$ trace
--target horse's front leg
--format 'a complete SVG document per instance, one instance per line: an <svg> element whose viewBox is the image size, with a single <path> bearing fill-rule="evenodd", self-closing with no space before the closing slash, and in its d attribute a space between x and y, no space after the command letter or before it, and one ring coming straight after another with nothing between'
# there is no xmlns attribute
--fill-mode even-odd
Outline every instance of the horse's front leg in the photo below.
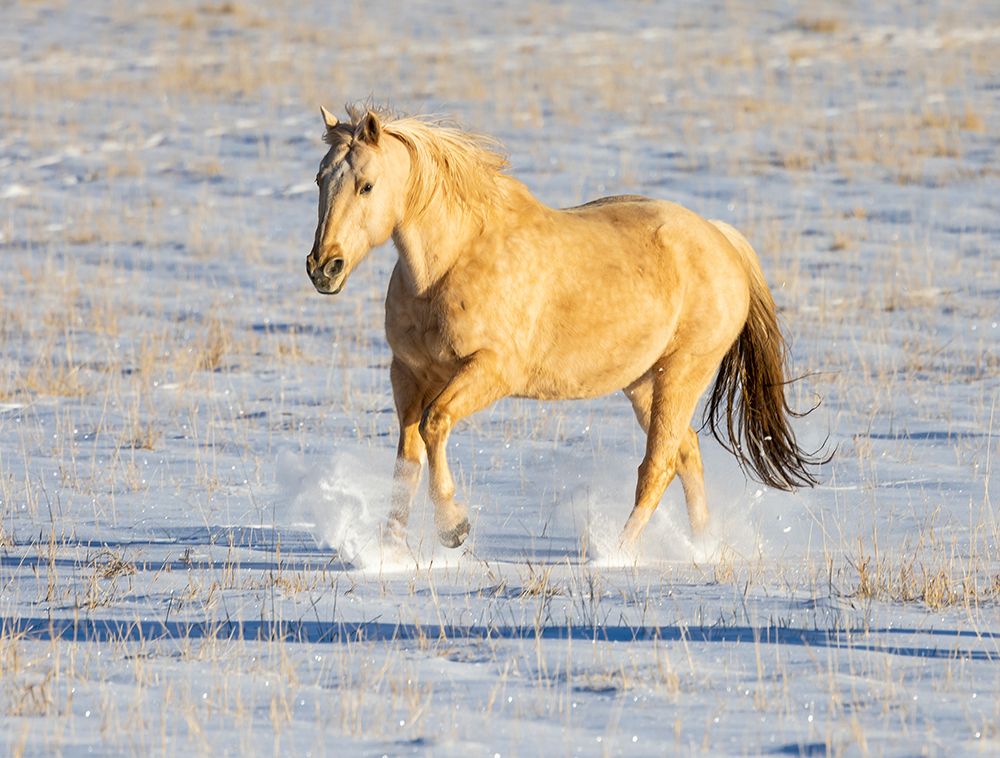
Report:
<svg viewBox="0 0 1000 758"><path fill-rule="evenodd" d="M419 432L419 425L425 396L425 392L411 371L395 357L390 366L390 377L400 430L400 435L394 471L390 510L384 536L387 540L400 543L404 541L411 507L420 479L426 451L424 443Z"/></svg>
<svg viewBox="0 0 1000 758"><path fill-rule="evenodd" d="M467 507L454 501L455 486L447 463L446 448L448 437L455 423L507 395L509 391L503 377L497 356L489 351L479 351L465 360L460 369L425 411L419 427L420 434L427 448L430 482L430 493L435 509L435 523L441 543L448 547L458 547L463 543L470 529Z"/></svg>

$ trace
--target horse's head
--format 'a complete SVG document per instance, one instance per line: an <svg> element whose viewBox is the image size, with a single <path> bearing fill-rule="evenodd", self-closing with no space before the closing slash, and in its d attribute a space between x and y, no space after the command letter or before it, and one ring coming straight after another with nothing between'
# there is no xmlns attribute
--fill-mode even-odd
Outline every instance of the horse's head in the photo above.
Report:
<svg viewBox="0 0 1000 758"><path fill-rule="evenodd" d="M306 270L316 289L322 294L336 294L341 291L350 273L372 248L388 240L404 213L409 164L408 152L402 143L384 133L378 115L370 110L350 123L342 123L326 109L321 108L327 132L324 140L331 146L320 164L316 180L319 190L318 224L312 249L306 260Z"/></svg>

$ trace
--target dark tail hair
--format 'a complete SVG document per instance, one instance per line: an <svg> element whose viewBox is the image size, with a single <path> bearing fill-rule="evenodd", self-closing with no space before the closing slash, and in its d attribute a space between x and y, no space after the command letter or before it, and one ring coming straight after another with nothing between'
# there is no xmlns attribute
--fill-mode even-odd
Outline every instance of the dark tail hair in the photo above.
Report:
<svg viewBox="0 0 1000 758"><path fill-rule="evenodd" d="M809 468L827 463L833 455L823 455L821 451L806 453L799 446L788 419L808 414L793 412L784 396L785 342L778 325L776 307L752 247L741 234L727 224L713 221L743 255L750 278L750 305L747 320L736 341L722 360L704 412L704 422L718 441L736 457L745 472L750 471L764 484L783 490L815 485L819 482Z"/></svg>

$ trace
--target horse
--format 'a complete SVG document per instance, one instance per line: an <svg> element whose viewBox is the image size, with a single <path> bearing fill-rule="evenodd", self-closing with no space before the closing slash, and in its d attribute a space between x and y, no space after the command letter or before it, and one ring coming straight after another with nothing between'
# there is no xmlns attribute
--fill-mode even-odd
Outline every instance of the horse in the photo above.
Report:
<svg viewBox="0 0 1000 758"><path fill-rule="evenodd" d="M827 460L802 450L796 440L785 395L785 343L776 318L776 307L753 248L741 233L723 221L710 221L675 203L634 195L606 197L563 210L547 207L511 174L495 140L425 117L408 117L369 107L349 106L346 122L321 107L328 149L315 176L319 191L318 222L305 270L318 293L337 295L369 251L391 239L398 253L385 299L385 329L392 356L389 374L400 429L389 513L382 539L404 545L409 514L426 458L435 526L442 545L458 548L470 532L467 507L457 501L445 447L455 423L507 396L541 399L584 399L624 391L647 438L632 509L619 538L623 547L633 548L675 474L680 476L692 534L705 532L708 514L698 434L691 422L699 399L712 383L702 423L736 457L744 471L769 486L787 490L818 483L811 469Z"/></svg>

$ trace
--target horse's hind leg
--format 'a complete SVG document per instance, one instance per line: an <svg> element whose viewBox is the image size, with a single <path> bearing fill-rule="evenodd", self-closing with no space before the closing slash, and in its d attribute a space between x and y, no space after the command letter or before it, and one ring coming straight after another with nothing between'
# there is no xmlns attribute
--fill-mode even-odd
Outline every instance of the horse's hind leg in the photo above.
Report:
<svg viewBox="0 0 1000 758"><path fill-rule="evenodd" d="M639 467L635 503L622 534L622 544L634 544L651 517L665 490L677 473L681 473L692 528L696 533L704 528L707 517L697 438L689 423L698 399L710 381L714 368L703 362L671 356L658 362L648 375L648 386L642 381L626 389L641 424L646 420L645 407L649 408L648 414L646 455Z"/></svg>
<svg viewBox="0 0 1000 758"><path fill-rule="evenodd" d="M653 383L651 374L647 373L638 380L624 389L623 391L632 404L637 420L644 432L648 434L649 430L653 392Z"/></svg>
<svg viewBox="0 0 1000 758"><path fill-rule="evenodd" d="M427 447L431 497L435 507L435 522L440 540L446 547L457 547L463 543L470 529L466 507L454 501L455 486L447 463L446 448L448 436L455 423L508 394L495 356L487 351L480 351L469 358L426 410L420 423L420 433Z"/></svg>
<svg viewBox="0 0 1000 758"><path fill-rule="evenodd" d="M702 532L707 524L708 514L703 475L703 469L697 432L689 426L683 435L678 448L676 470L681 480L685 495L685 500L692 532L696 535ZM653 380L651 374L646 374L636 382L625 388L624 392L631 402L637 419L644 432L649 433L653 398Z"/></svg>
<svg viewBox="0 0 1000 758"><path fill-rule="evenodd" d="M702 533L707 525L709 515L707 505L704 482L702 460L697 432L690 426L679 449L678 462L678 471L684 491L687 510L693 534L698 535Z"/></svg>
<svg viewBox="0 0 1000 758"><path fill-rule="evenodd" d="M400 435L394 471L390 511L386 526L385 538L399 542L404 540L412 502L420 480L425 452L425 446L418 429L424 400L424 393L412 373L398 359L393 359L390 369L390 376L400 429Z"/></svg>

